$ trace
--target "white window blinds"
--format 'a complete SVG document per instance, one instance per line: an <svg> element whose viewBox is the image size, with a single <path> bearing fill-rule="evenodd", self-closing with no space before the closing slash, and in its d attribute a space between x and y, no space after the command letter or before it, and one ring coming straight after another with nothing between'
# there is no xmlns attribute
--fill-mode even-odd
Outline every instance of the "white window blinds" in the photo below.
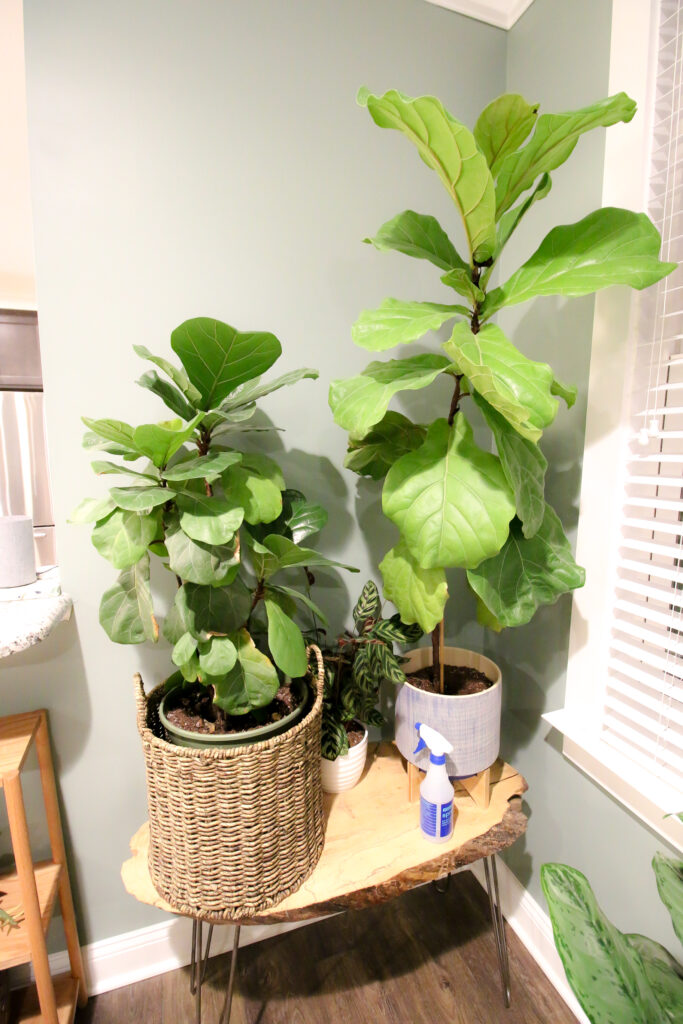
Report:
<svg viewBox="0 0 683 1024"><path fill-rule="evenodd" d="M644 788L651 789L658 781L680 793L683 804L683 266L643 295L630 398L631 418L624 481L625 486L607 684L603 707L601 738L643 770ZM652 123L649 213L662 235L662 259L678 262L683 261L683 19L680 0L661 0L656 87Z"/></svg>

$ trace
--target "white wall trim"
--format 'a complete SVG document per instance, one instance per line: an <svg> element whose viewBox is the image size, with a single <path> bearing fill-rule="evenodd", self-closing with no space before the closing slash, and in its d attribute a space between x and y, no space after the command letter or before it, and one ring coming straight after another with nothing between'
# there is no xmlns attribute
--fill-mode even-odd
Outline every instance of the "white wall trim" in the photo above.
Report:
<svg viewBox="0 0 683 1024"><path fill-rule="evenodd" d="M426 1L503 29L509 30L529 7L534 0L428 0Z"/></svg>

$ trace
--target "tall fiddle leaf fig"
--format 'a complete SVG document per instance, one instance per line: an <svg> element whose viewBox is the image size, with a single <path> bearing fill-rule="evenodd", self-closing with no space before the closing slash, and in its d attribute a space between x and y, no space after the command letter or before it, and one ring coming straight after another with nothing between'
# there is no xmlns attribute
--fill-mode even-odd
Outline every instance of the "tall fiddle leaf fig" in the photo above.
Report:
<svg viewBox="0 0 683 1024"><path fill-rule="evenodd" d="M569 158L584 132L632 119L636 105L623 92L576 111L547 114L518 94L504 94L487 105L472 130L453 116L435 96L409 97L393 89L380 96L361 88L357 99L379 127L396 130L413 144L423 162L436 173L454 205L464 232L465 248L457 249L444 226L428 213L404 210L365 240L381 251L392 251L434 264L442 283L456 293L456 302L389 298L361 313L351 332L355 344L376 354L424 340L445 327L450 335L438 350L372 362L354 378L332 381L329 398L335 421L349 432L347 468L383 482L382 509L401 535L381 563L385 592L406 623L418 623L425 632L440 628L448 592L445 570L463 568L479 601L479 620L495 629L527 623L538 607L583 584L584 572L574 561L559 518L544 497L547 462L538 445L562 404L573 405L577 390L559 381L548 362L531 361L492 319L502 308L546 295L580 296L617 283L642 290L670 273L675 264L659 261L660 235L646 215L613 208L598 209L575 224L553 227L524 264L496 288L488 284L505 245L526 214L551 191L551 173ZM389 407L398 394L432 387L437 380L451 382L450 404L435 410L429 423L417 422ZM477 442L469 419L467 398L480 409L496 452Z"/></svg>

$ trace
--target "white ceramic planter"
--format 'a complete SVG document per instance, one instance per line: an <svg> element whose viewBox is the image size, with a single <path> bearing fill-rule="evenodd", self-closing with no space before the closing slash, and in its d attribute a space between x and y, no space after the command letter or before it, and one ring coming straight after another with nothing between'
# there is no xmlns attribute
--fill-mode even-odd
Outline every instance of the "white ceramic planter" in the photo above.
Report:
<svg viewBox="0 0 683 1024"><path fill-rule="evenodd" d="M463 696L450 696L425 692L407 683L400 687L395 706L396 742L401 754L410 762L426 772L429 760L427 750L414 754L418 741L415 725L419 721L441 732L453 746L453 751L447 758L448 776L463 778L476 774L490 766L498 756L500 744L500 730L502 679L500 670L494 662L480 654L465 649L445 647L443 651L444 664L470 667L483 671L495 684L481 693ZM408 662L402 666L407 676L432 664L432 649L424 647L408 653Z"/></svg>
<svg viewBox="0 0 683 1024"><path fill-rule="evenodd" d="M322 788L325 793L339 793L352 788L357 784L364 770L368 746L368 730L365 729L363 740L359 743L351 747L347 753L338 757L333 761L321 757L322 771Z"/></svg>

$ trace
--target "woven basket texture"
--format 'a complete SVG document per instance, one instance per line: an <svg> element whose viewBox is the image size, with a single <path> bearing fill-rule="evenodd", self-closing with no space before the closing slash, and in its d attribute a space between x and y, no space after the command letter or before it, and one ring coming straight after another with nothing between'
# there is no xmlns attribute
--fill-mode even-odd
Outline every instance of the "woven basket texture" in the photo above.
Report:
<svg viewBox="0 0 683 1024"><path fill-rule="evenodd" d="M141 736L146 767L150 833L149 868L152 881L159 894L178 912L214 922L237 920L263 912L298 889L315 868L325 844L321 778L321 734L323 667L319 649L310 647L317 661L317 675L311 681L310 707L303 719L287 732L264 741L231 749L196 750L167 743L158 713L164 684L145 695L140 675L135 675L138 728Z"/></svg>

